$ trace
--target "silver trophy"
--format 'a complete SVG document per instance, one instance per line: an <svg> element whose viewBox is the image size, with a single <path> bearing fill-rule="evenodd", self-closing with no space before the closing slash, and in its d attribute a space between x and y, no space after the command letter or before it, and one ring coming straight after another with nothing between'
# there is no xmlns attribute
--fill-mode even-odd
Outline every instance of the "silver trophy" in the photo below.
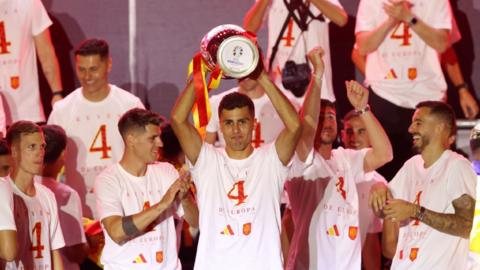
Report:
<svg viewBox="0 0 480 270"><path fill-rule="evenodd" d="M210 70L214 70L217 65L223 71L224 77L234 78L238 79L246 77L254 71L260 61L259 56L259 51L255 41L244 29L238 26L230 24L216 26L203 37L200 47L202 56Z"/></svg>

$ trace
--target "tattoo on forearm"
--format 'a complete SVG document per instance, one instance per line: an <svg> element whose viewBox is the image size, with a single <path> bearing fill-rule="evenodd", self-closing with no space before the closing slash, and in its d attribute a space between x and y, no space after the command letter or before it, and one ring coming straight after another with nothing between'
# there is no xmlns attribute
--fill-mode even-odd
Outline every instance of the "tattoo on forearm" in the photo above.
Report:
<svg viewBox="0 0 480 270"><path fill-rule="evenodd" d="M132 237L140 233L140 232L136 226L133 221L133 217L131 214L130 216L126 216L122 218L122 226L123 230L127 236Z"/></svg>
<svg viewBox="0 0 480 270"><path fill-rule="evenodd" d="M464 238L468 238L472 227L474 210L475 206L475 200L468 195L466 193L460 197L454 200L452 204L455 210L455 214L449 214L439 213L426 209L425 214L423 220L424 223L437 230L445 233Z"/></svg>

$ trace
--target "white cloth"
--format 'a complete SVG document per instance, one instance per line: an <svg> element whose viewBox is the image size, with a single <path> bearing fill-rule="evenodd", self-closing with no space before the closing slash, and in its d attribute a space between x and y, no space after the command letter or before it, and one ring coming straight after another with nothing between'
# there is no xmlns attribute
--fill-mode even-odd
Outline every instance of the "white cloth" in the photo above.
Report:
<svg viewBox="0 0 480 270"><path fill-rule="evenodd" d="M280 197L288 170L279 159L274 143L265 145L256 149L247 159L235 160L228 157L224 149L216 148L204 142L195 165L191 168L192 177L197 188L197 199L200 215L199 222L200 236L194 269L283 269L280 239L280 226L281 222L280 207Z"/></svg>
<svg viewBox="0 0 480 270"><path fill-rule="evenodd" d="M16 260L12 262L7 262L6 269L53 269L51 251L59 249L65 245L61 227L58 218L57 204L53 193L49 189L42 185L34 182L35 192L35 196L29 196L22 192L14 183L10 177L8 177L14 194L20 198L16 203L24 203L23 211L27 211L27 213L15 213L18 214L23 214L27 215L28 220L17 220L17 232L29 232L27 238L17 244L26 246L21 249L19 247L19 251L22 256L17 256ZM33 266L30 261L33 254ZM30 242L30 250L27 250Z"/></svg>
<svg viewBox="0 0 480 270"><path fill-rule="evenodd" d="M86 239L82 221L82 211L80 198L77 192L67 185L59 182L55 178L36 177L36 181L50 189L54 193L57 204L59 219L63 234L66 248L67 247L82 243L86 243ZM81 269L78 264L69 260L62 248L61 253L64 269L75 270Z"/></svg>
<svg viewBox="0 0 480 270"><path fill-rule="evenodd" d="M281 72L287 60L292 60L298 63L306 63L306 54L312 49L318 46L322 46L324 53L323 60L325 64L325 70L322 82L322 90L321 97L335 102L335 97L332 84L332 75L330 55L330 46L328 25L330 21L325 15L325 23L314 19L308 26L308 30L301 36L301 31L296 23L292 21L292 27L287 27L283 34L283 38L280 42L278 48L272 67L271 74L276 85L284 91L281 81ZM272 0L267 12L268 32L268 48L266 62L267 67L270 60L272 49L277 39L281 29L288 15L288 11L283 0ZM310 9L314 16L320 15L320 11L312 4L310 4ZM329 2L342 8L338 0L328 0ZM302 98L296 101L303 102Z"/></svg>
<svg viewBox="0 0 480 270"><path fill-rule="evenodd" d="M267 95L265 93L261 98L252 99L255 109L255 124L252 136L252 143L254 147L258 147L264 144L273 142L284 128L284 125L281 119ZM222 132L220 130L220 126L218 110L219 105L223 97L231 93L238 92L239 87L234 87L232 89L210 97L211 115L209 122L206 128L206 132L217 133L218 139L218 144L215 146L225 146L225 143ZM287 97L295 108L299 108L300 107L294 99L293 95L287 93Z"/></svg>
<svg viewBox="0 0 480 270"><path fill-rule="evenodd" d="M439 159L427 169L424 168L424 162L421 156L417 155L408 160L389 184L390 189L394 198L401 199L421 205L427 209L440 213L451 214L455 212L451 202L465 194L475 198L476 184L476 176L468 160L456 153L446 149ZM469 249L469 240L459 237L440 232L425 224L416 220L410 220L400 227L398 242L391 269L466 269L467 257Z"/></svg>
<svg viewBox="0 0 480 270"><path fill-rule="evenodd" d="M295 230L292 239L289 254L287 269L360 269L361 263L361 242L359 234L359 205L356 184L366 180L363 169L364 159L367 149L357 150L345 149L341 147L332 151L332 157L328 160L323 159L319 153L315 152L312 158L308 158L302 176L293 178L285 184L286 189L289 196ZM297 168L301 165L296 165L295 159L292 167L298 172L290 173L294 176L299 174Z"/></svg>
<svg viewBox="0 0 480 270"><path fill-rule="evenodd" d="M81 87L77 89L62 100L54 104L53 110L48 119L48 124L56 124L63 127L68 137L68 141L65 154L65 169L66 183L79 193L82 200L83 214L90 218L97 218L93 188L95 177L109 165L119 161L123 153L124 145L118 129L118 120L125 112L133 108L144 108L139 98L122 89L110 84L110 91L107 97L99 102L90 102L83 96Z"/></svg>
<svg viewBox="0 0 480 270"><path fill-rule="evenodd" d="M9 182L4 178L0 178L0 230L16 230L16 228L13 211L14 210L13 199L13 193L12 188Z"/></svg>
<svg viewBox="0 0 480 270"><path fill-rule="evenodd" d="M39 88L36 52L35 48L34 37L40 34L44 31L52 24L43 5L40 0L11 0L0 2L0 39L5 38L5 43L0 46L0 92L5 99L7 104L4 104L7 118L7 124L20 120L28 120L36 122L45 121L45 118L40 97Z"/></svg>
<svg viewBox="0 0 480 270"><path fill-rule="evenodd" d="M376 50L368 54L366 62L366 81L377 95L400 107L413 109L419 102L429 100L441 100L445 98L447 86L441 68L438 52L423 41L412 29L408 28L408 24L401 23L387 34L385 39ZM420 19L431 27L438 29L452 29L452 19L448 0L433 1L429 0L412 0L412 12ZM355 33L372 31L386 20L387 16L382 7L384 0L361 0L358 10ZM409 31L407 37L405 28Z"/></svg>
<svg viewBox="0 0 480 270"><path fill-rule="evenodd" d="M377 217L373 212L373 210L369 207L368 202L368 198L370 190L373 185L377 183L381 183L388 184L384 177L377 172L373 171L365 174L366 181L357 184L357 190L359 197L359 222L361 241L361 245L363 249L365 242L367 233L378 233L382 232L383 226L382 219Z"/></svg>
<svg viewBox="0 0 480 270"><path fill-rule="evenodd" d="M146 173L143 177L133 176L123 169L121 165L117 163L110 166L101 173L95 180L95 192L100 220L112 216L127 216L136 214L157 203L161 200L168 189L178 177L178 171L169 163L156 163L148 165ZM101 260L105 270L122 269L126 270L151 269L181 269L181 265L177 255L176 240L176 234L173 215L183 216L183 210L178 201L174 206L168 209L158 217L156 224L151 230L139 236L120 245L114 242L105 230L105 246L103 250Z"/></svg>

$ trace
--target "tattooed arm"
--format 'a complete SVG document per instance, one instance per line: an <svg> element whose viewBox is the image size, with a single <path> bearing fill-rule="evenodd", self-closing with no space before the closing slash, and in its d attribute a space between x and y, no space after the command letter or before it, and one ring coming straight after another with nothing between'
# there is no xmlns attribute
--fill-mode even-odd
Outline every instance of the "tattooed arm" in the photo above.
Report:
<svg viewBox="0 0 480 270"><path fill-rule="evenodd" d="M469 238L470 232L472 227L474 212L475 204L475 200L467 194L463 194L462 196L452 201L452 204L455 210L455 214L447 214L439 213L426 209L424 215L422 222L439 231L464 238ZM420 211L420 207L416 206L416 211Z"/></svg>
<svg viewBox="0 0 480 270"><path fill-rule="evenodd" d="M453 214L440 213L425 209L422 220L421 221L427 225L439 231L452 235L464 238L468 238L472 227L475 204L475 200L467 194L464 194L451 202L455 210ZM419 205L398 199L393 199L388 201L384 209L385 218L394 222L401 222L410 218L416 218L420 216L420 207Z"/></svg>

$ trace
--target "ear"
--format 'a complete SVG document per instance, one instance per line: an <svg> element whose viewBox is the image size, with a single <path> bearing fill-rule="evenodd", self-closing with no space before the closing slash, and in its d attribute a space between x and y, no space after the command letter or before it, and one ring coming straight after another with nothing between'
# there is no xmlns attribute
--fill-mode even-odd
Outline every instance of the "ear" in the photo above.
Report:
<svg viewBox="0 0 480 270"><path fill-rule="evenodd" d="M110 73L112 68L112 59L113 58L109 57L107 63L107 67L108 73Z"/></svg>
<svg viewBox="0 0 480 270"><path fill-rule="evenodd" d="M18 144L16 143L12 143L11 148L11 156L12 160L14 160L18 157L19 153Z"/></svg>
<svg viewBox="0 0 480 270"><path fill-rule="evenodd" d="M125 141L126 147L132 146L134 145L136 141L136 137L134 136L133 136L132 132L128 132L125 136Z"/></svg>

